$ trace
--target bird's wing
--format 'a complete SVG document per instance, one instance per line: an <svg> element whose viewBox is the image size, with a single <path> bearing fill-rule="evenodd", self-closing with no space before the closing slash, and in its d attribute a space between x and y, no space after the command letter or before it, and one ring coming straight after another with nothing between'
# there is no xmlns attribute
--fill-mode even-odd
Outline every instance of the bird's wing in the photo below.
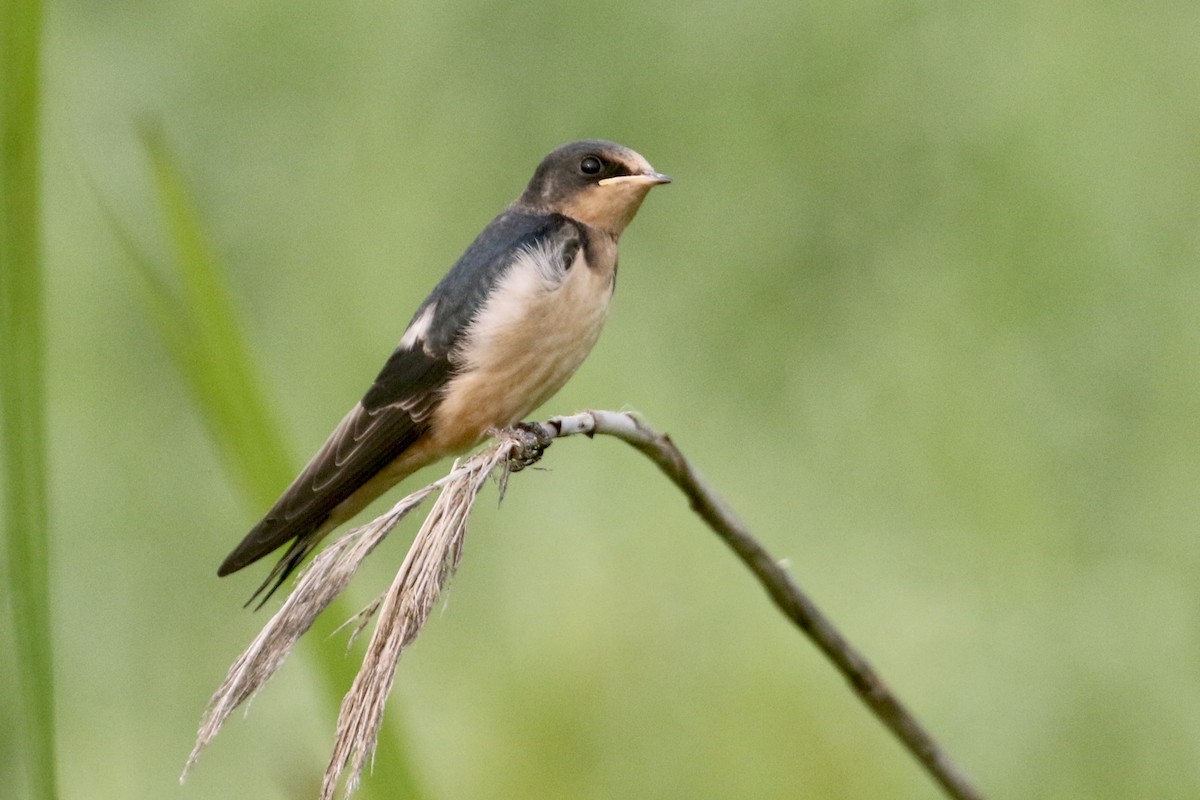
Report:
<svg viewBox="0 0 1200 800"><path fill-rule="evenodd" d="M406 389L385 403L369 406L360 401L343 419L316 454L268 512L218 568L218 575L225 575L249 565L292 539L296 541L268 576L259 593L275 580L276 586L290 574L317 542L313 535L329 517L330 513L368 480L417 441L427 428L428 418L440 400L440 392L452 370L448 354L430 354L419 348L399 350L390 358L385 373L404 373Z"/></svg>
<svg viewBox="0 0 1200 800"><path fill-rule="evenodd" d="M267 596L295 569L316 543L314 535L336 507L421 437L441 399L441 392L454 374L455 350L471 322L509 266L525 248L554 243L568 263L579 245L577 227L564 217L506 212L492 221L418 309L399 344L361 401L348 413L312 459L264 517L221 564L217 574L224 576L251 564L292 539L296 540L263 583L256 596L274 582Z"/></svg>

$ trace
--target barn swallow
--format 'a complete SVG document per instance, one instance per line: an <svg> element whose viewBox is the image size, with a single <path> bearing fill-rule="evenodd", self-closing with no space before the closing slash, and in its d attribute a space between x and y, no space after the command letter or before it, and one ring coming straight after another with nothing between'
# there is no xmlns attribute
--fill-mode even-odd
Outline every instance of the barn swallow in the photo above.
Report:
<svg viewBox="0 0 1200 800"><path fill-rule="evenodd" d="M255 593L268 598L325 536L405 477L443 456L460 453L478 444L490 431L515 424L558 391L591 351L605 321L617 274L619 238L652 187L671 182L632 149L604 140L581 140L561 146L545 157L522 194L482 231L416 311L403 336L371 386L265 516L218 567L223 577L259 560L287 542L292 544Z"/></svg>

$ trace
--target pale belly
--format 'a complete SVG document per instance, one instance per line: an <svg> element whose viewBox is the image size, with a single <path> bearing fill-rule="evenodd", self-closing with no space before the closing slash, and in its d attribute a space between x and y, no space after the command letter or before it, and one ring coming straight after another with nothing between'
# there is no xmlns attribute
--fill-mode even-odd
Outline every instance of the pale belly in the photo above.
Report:
<svg viewBox="0 0 1200 800"><path fill-rule="evenodd" d="M561 388L587 357L597 340L606 318L612 293L612 277L577 264L559 286L548 292L531 276L526 280L517 275L480 315L468 346L464 348L463 372L448 385L443 400L434 415L433 428L441 445L452 450L468 448L484 437L489 429L510 426L534 410Z"/></svg>
<svg viewBox="0 0 1200 800"><path fill-rule="evenodd" d="M578 263L559 286L548 291L533 272L515 274L481 313L461 354L460 374L449 382L425 435L336 508L322 530L329 530L350 518L380 494L416 470L448 454L464 451L481 441L490 429L507 427L525 417L559 390L583 362L597 341L607 316L612 290L612 272L596 271Z"/></svg>

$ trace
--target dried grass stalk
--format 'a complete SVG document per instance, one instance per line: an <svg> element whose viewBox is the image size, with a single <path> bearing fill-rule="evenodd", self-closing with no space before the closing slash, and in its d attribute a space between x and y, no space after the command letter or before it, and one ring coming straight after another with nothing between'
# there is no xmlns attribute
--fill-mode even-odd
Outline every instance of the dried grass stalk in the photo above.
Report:
<svg viewBox="0 0 1200 800"><path fill-rule="evenodd" d="M436 490L443 489L443 499L460 494L458 485L486 475L495 467L499 452L499 448L479 454L460 467L458 463L445 477L406 496L387 512L366 525L351 530L319 553L299 577L295 588L253 641L231 666L225 679L211 698L202 720L195 744L180 778L182 783L204 750L233 711L252 697L272 677L288 656L296 643L311 627L318 616L347 586L363 561L403 518ZM378 601L359 614L362 626L378 606ZM420 533L404 565L409 565L423 541ZM503 451L508 453L514 445L510 443ZM445 505L440 499L434 510ZM428 520L421 533L429 527Z"/></svg>
<svg viewBox="0 0 1200 800"><path fill-rule="evenodd" d="M294 590L245 651L235 660L226 677L211 699L204 715L195 744L180 779L182 783L206 746L216 735L230 714L240 705L251 698L277 671L302 635L308 631L319 614L344 590L365 558L406 514L419 505L436 487L428 486L406 497L386 514L366 525L352 530L321 552L301 575Z"/></svg>
<svg viewBox="0 0 1200 800"><path fill-rule="evenodd" d="M479 491L496 468L504 468L513 452L522 446L519 439L505 436L498 445L470 459L460 471L460 477L446 484L418 533L394 581L381 599L363 612L359 629L376 610L379 617L362 665L340 708L333 751L323 779L321 799L332 800L343 771L349 766L344 795L348 799L357 788L366 760L372 756L400 654L418 635L446 583L460 562L470 514Z"/></svg>
<svg viewBox="0 0 1200 800"><path fill-rule="evenodd" d="M235 663L210 703L184 775L233 709L249 698L272 676L301 635L308 630L318 614L346 587L362 561L399 521L436 489L443 491L416 537L389 591L358 614L358 631L375 615L379 618L361 668L341 706L333 752L324 777L321 800L331 800L348 765L344 797L349 798L358 786L364 765L372 755L400 654L417 636L461 556L469 515L476 497L489 476L500 469L501 496L510 473L534 464L551 441L562 436L606 434L622 440L648 457L687 497L691 506L755 576L781 612L819 648L847 680L854 692L954 800L981 800L982 796L869 665L706 483L668 437L653 430L632 415L608 411L589 411L497 432L498 443L454 468L448 476L406 497L382 517L347 534L317 556L283 606Z"/></svg>

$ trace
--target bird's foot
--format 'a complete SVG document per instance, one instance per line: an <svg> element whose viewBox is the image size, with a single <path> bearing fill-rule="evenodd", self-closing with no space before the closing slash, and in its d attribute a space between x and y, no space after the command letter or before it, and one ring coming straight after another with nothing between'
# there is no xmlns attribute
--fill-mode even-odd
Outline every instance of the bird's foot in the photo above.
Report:
<svg viewBox="0 0 1200 800"><path fill-rule="evenodd" d="M542 424L521 422L509 428L506 433L519 443L520 447L514 450L509 460L509 468L511 472L518 472L538 462L546 449L552 444L554 438L545 428Z"/></svg>

